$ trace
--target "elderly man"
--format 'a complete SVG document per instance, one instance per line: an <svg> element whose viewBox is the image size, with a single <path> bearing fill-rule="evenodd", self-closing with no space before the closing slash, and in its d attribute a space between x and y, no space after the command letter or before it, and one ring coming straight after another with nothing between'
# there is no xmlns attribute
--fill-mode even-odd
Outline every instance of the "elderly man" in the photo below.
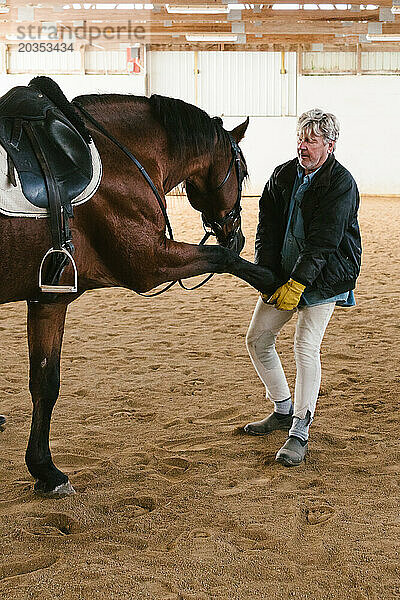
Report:
<svg viewBox="0 0 400 600"><path fill-rule="evenodd" d="M335 158L333 153L339 134L339 125L335 116L316 108L301 115L298 122L297 158L277 167L267 183L260 201L259 221L256 238L256 263L271 269L281 284L271 297L261 296L257 303L246 339L247 347L254 366L266 389L266 396L274 405L274 412L262 420L245 425L245 432L254 435L265 435L277 430L288 430L288 439L276 455L276 460L286 466L297 466L305 459L308 446L309 428L314 415L321 380L320 347L327 326L337 303L347 306L354 304L353 290L360 270L361 242L357 216L359 205L359 193L353 177ZM297 370L293 405L290 392L275 345L278 333L296 312L298 316L294 341L294 348Z"/></svg>

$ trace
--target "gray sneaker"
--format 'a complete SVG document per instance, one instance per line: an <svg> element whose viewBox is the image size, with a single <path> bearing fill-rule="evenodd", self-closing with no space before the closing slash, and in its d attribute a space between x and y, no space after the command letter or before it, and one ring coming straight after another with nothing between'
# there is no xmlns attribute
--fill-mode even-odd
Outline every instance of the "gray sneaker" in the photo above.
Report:
<svg viewBox="0 0 400 600"><path fill-rule="evenodd" d="M305 458L308 451L308 441L303 445L299 438L294 437L290 436L280 450L276 453L276 461L286 466L297 466L301 464Z"/></svg>
<svg viewBox="0 0 400 600"><path fill-rule="evenodd" d="M289 431L292 425L293 419L293 414L283 415L278 417L276 412L274 412L264 419L260 421L249 423L245 425L244 430L246 434L253 435L265 435L269 434L274 431L279 430Z"/></svg>
<svg viewBox="0 0 400 600"><path fill-rule="evenodd" d="M6 422L6 418L2 415L0 415L0 430L1 432L4 428Z"/></svg>

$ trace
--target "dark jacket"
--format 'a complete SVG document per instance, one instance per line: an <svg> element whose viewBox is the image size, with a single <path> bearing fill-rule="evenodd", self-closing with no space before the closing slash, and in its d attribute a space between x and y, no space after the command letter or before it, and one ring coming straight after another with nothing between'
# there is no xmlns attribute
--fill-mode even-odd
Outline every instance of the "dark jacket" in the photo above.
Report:
<svg viewBox="0 0 400 600"><path fill-rule="evenodd" d="M318 290L324 298L329 298L354 288L360 270L361 260L361 240L357 216L359 205L359 195L356 183L351 175L331 154L313 178L310 186L305 193L301 205L305 234L304 247L290 275L296 281L306 286L307 291ZM281 252L285 233L292 190L297 174L297 158L275 168L260 199L259 216L255 246L255 263L270 268L283 284L288 278L281 270Z"/></svg>

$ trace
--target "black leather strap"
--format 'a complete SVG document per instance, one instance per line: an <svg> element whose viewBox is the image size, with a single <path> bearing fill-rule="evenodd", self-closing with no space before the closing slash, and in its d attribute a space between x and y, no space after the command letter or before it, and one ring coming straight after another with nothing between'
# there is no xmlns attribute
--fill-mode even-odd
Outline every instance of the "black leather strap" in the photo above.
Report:
<svg viewBox="0 0 400 600"><path fill-rule="evenodd" d="M64 225L65 219L63 212L59 188L50 168L46 155L41 146L31 122L24 122L23 127L27 134L31 143L43 173L48 194L49 207L50 227L53 245L53 249L61 249L66 242Z"/></svg>
<svg viewBox="0 0 400 600"><path fill-rule="evenodd" d="M10 155L11 154L7 154L7 174L10 181L13 186L13 187L17 187L17 183L15 173L15 166Z"/></svg>

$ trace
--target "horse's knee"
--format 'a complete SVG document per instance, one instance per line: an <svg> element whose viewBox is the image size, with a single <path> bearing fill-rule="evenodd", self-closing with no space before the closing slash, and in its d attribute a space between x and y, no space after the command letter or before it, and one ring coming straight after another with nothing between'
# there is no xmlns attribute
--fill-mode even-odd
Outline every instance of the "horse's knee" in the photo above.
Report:
<svg viewBox="0 0 400 600"><path fill-rule="evenodd" d="M217 246L199 246L199 252L205 256L209 264L207 271L217 273L230 273L238 258L237 254L228 248L219 245Z"/></svg>

